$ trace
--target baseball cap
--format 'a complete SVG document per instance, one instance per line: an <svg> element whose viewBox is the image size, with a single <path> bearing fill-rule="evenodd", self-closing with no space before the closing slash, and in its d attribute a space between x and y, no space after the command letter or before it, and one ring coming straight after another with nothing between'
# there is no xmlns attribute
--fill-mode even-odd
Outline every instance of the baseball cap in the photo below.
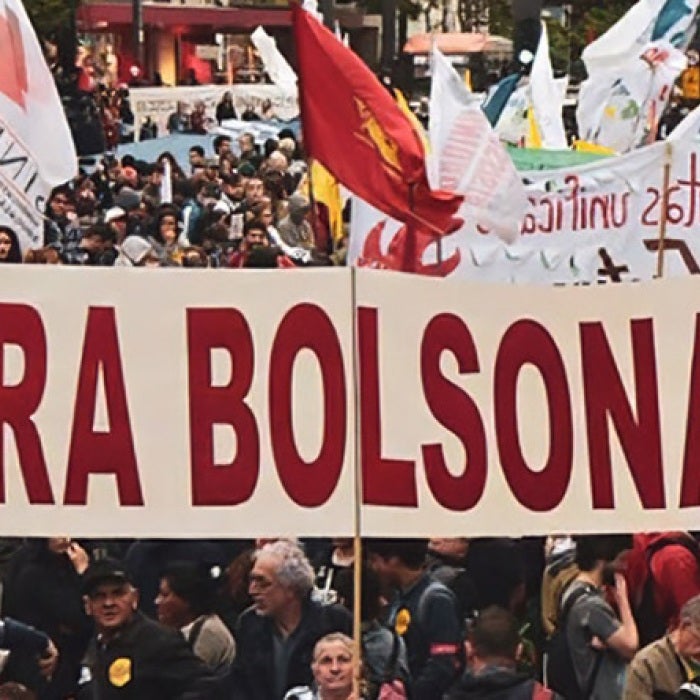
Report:
<svg viewBox="0 0 700 700"><path fill-rule="evenodd" d="M131 583L131 580L124 566L119 561L107 558L94 562L89 565L82 578L82 590L85 595L91 595L99 585L109 582L120 583Z"/></svg>
<svg viewBox="0 0 700 700"><path fill-rule="evenodd" d="M108 209L105 213L104 219L105 223L109 223L113 221L117 220L126 216L126 211L122 208L118 206L115 206Z"/></svg>

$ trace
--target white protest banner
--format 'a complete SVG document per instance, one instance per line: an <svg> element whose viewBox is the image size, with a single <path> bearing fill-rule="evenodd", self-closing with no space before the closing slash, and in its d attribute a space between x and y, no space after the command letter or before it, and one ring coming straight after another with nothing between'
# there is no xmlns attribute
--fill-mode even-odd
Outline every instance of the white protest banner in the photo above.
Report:
<svg viewBox="0 0 700 700"><path fill-rule="evenodd" d="M28 536L62 532L94 536L203 536L346 535L353 531L354 408L350 271L229 272L156 270L146 274L137 269L76 269L4 265L0 295L0 510L4 535Z"/></svg>
<svg viewBox="0 0 700 700"><path fill-rule="evenodd" d="M43 224L42 215L50 189L72 178L77 173L77 159L72 139L57 90L24 7L19 0L0 0L0 225L7 225L14 231L23 249L43 246Z"/></svg>
<svg viewBox="0 0 700 700"><path fill-rule="evenodd" d="M234 84L232 85L219 85L130 88L130 100L135 119L135 125L140 125L147 116L158 125L158 135L167 135L167 119L176 109L178 101L186 103L188 114L192 109L195 102L204 101L206 115L214 121L216 106L225 92L231 92L236 113L241 114L249 107L260 113L264 100L271 100L275 115L281 120L291 120L299 116L298 97L296 93L275 85L261 84ZM138 127L135 132L138 136Z"/></svg>
<svg viewBox="0 0 700 700"><path fill-rule="evenodd" d="M628 285L553 289L545 287L467 284L408 275L357 270L356 285L360 444L363 485L362 530L365 535L401 536L450 535L472 536L692 529L700 515L700 471L696 463L700 442L700 308L698 280L689 278Z"/></svg>
<svg viewBox="0 0 700 700"><path fill-rule="evenodd" d="M360 531L367 536L429 535L501 535L691 529L700 514L700 308L697 278L589 288L487 285L362 270L258 271L99 270L8 266L0 294L0 508L5 536L48 535L158 537L348 536L354 531L356 497L354 471L356 460L362 476Z"/></svg>
<svg viewBox="0 0 700 700"><path fill-rule="evenodd" d="M440 276L452 276L482 281L554 284L584 284L652 279L656 275L662 217L665 162L670 158L669 202L666 232L664 275L675 276L700 273L700 241L695 233L700 222L700 133L697 126L700 111L695 111L678 128L678 137L633 151L624 155L578 166L546 171L521 172L530 204L520 225L520 236L513 245L506 245L478 219L468 219L460 230L443 238ZM363 202L353 202L349 263L372 267L395 268L392 252L401 248L405 232ZM418 252L421 263L427 265L438 262L435 241L425 240Z"/></svg>

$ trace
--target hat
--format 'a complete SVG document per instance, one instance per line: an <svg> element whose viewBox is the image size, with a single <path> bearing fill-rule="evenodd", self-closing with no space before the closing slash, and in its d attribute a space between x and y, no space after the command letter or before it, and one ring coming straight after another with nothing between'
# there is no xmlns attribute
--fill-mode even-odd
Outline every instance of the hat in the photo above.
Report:
<svg viewBox="0 0 700 700"><path fill-rule="evenodd" d="M288 206L289 210L302 211L308 211L311 207L310 202L308 198L302 194L297 192L291 195L288 200Z"/></svg>
<svg viewBox="0 0 700 700"><path fill-rule="evenodd" d="M104 219L105 223L109 223L116 220L126 216L126 211L118 206L114 206L107 210L105 213Z"/></svg>
<svg viewBox="0 0 700 700"><path fill-rule="evenodd" d="M131 583L131 580L122 564L118 560L106 558L95 562L89 565L82 577L82 590L85 595L91 595L99 585L107 582L120 583Z"/></svg>
<svg viewBox="0 0 700 700"><path fill-rule="evenodd" d="M114 198L114 205L121 208L126 212L128 212L139 207L141 199L139 193L129 187L122 187L119 192Z"/></svg>
<svg viewBox="0 0 700 700"><path fill-rule="evenodd" d="M240 164L238 168L238 172L241 176L248 177L254 177L257 171L254 165L247 161Z"/></svg>

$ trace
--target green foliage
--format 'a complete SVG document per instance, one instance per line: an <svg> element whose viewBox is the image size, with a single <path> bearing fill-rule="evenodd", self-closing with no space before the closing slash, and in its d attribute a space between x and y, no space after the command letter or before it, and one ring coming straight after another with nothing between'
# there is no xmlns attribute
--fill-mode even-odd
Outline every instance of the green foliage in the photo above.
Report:
<svg viewBox="0 0 700 700"><path fill-rule="evenodd" d="M72 0L22 0L34 27L37 33L41 37L46 37L64 30L70 22Z"/></svg>

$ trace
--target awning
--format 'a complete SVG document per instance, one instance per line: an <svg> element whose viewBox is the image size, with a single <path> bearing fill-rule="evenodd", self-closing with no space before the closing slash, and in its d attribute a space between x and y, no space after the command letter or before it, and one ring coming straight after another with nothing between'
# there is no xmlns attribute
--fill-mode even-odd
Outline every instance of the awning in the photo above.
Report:
<svg viewBox="0 0 700 700"><path fill-rule="evenodd" d="M144 3L143 8L144 24L148 26L161 26L186 25L211 26L217 31L228 29L251 31L260 25L267 27L291 27L291 11L284 9L232 8L154 5ZM132 3L83 3L78 9L77 16L84 28L91 28L132 23Z"/></svg>
<svg viewBox="0 0 700 700"><path fill-rule="evenodd" d="M490 36L480 33L437 33L435 34L418 34L410 37L404 47L404 52L410 54L430 54L433 40L437 42L438 49L444 54L462 54L483 52Z"/></svg>

